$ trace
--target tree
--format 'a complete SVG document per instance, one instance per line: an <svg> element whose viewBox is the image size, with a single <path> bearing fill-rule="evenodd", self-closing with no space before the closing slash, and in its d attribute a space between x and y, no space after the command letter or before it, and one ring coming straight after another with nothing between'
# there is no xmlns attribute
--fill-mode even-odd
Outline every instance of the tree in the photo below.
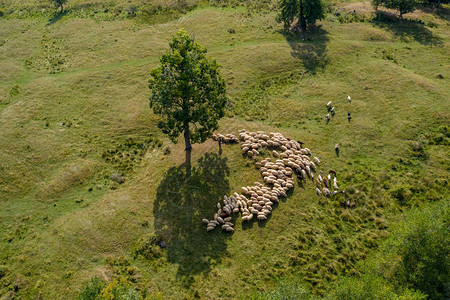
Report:
<svg viewBox="0 0 450 300"><path fill-rule="evenodd" d="M390 9L395 9L399 11L399 17L402 18L403 14L411 12L413 12L420 4L418 0L372 0L372 4L376 9L380 5Z"/></svg>
<svg viewBox="0 0 450 300"><path fill-rule="evenodd" d="M324 6L321 0L280 0L280 6L281 10L279 15L278 20L284 23L285 28L290 28L293 21L297 18L297 25L301 26L302 31L306 31L307 27L313 25L316 21L324 18Z"/></svg>
<svg viewBox="0 0 450 300"><path fill-rule="evenodd" d="M56 6L54 7L59 7L61 10L62 13L64 9L63 6L65 4L69 1L67 0L48 0Z"/></svg>
<svg viewBox="0 0 450 300"><path fill-rule="evenodd" d="M162 119L157 126L175 143L178 136L184 131L185 150L191 150L191 142L204 142L211 133L218 128L218 120L224 116L226 100L225 92L226 92L225 82L219 72L219 66L214 58L206 57L207 49L195 42L184 30L179 30L172 39L169 50L160 58L161 66L153 69L150 74L149 87L152 92L150 99L150 106L156 114L162 115Z"/></svg>

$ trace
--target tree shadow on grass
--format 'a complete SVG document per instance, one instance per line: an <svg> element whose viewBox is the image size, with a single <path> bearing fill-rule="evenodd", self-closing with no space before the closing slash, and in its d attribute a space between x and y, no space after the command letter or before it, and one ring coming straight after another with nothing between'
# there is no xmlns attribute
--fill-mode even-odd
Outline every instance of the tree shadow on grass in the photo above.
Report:
<svg viewBox="0 0 450 300"><path fill-rule="evenodd" d="M302 61L306 70L313 74L315 74L319 69L323 69L328 62L326 45L329 41L328 32L320 25L312 27L307 33L302 33L298 31L284 31L282 32L290 46L292 50L290 55Z"/></svg>
<svg viewBox="0 0 450 300"><path fill-rule="evenodd" d="M425 26L423 22L419 20L401 19L396 15L389 12L383 11L376 11L376 17L372 21L373 24L380 28L388 31L403 41L408 41L412 39L424 45L435 46L442 46L443 42L441 38L435 35Z"/></svg>
<svg viewBox="0 0 450 300"><path fill-rule="evenodd" d="M47 24L45 25L49 26L57 22L64 16L67 14L67 10L65 10L62 12L58 10L59 11L55 11L55 12L51 18L49 19Z"/></svg>
<svg viewBox="0 0 450 300"><path fill-rule="evenodd" d="M435 14L439 17L447 21L448 22L450 22L450 8L446 7L445 7L441 5L440 7L435 10Z"/></svg>
<svg viewBox="0 0 450 300"><path fill-rule="evenodd" d="M167 240L167 258L170 263L179 264L177 276L187 288L193 283L193 275L209 273L215 263L219 263L227 247L226 240L231 235L223 232L218 228L211 232L207 232L205 226L201 223L202 218L211 219L216 209L216 203L223 201L223 196L229 194L230 188L228 179L229 171L227 164L227 158L214 153L207 153L199 159L196 166L192 167L190 163L190 154L187 153L186 162L178 167L171 167L157 189L156 200L154 204L155 230Z"/></svg>

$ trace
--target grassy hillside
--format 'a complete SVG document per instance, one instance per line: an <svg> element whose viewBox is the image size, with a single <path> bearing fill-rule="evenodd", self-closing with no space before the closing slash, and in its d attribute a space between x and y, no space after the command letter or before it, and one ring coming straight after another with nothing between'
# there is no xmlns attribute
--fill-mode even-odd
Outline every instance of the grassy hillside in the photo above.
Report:
<svg viewBox="0 0 450 300"><path fill-rule="evenodd" d="M39 14L34 5L49 7L46 1L2 1L0 8L11 13L0 20L0 296L13 295L19 298L67 299L76 295L85 282L96 276L108 281L120 276L148 295L166 298L238 298L271 289L280 277L295 274L319 295L340 274L358 273L357 265L389 232L390 224L396 221L402 211L427 201L448 201L449 162L449 26L447 5L438 11L418 11L401 21L384 14L375 19L367 3L342 3L335 7L341 15L328 14L315 30L303 37L283 34L272 10L228 6L224 8L212 7L205 3L194 9L151 22L126 16L110 18L107 10L102 18L89 7L79 14L81 4L106 5L103 1L71 1L67 14L55 19L52 11ZM211 141L193 147L191 172L187 174L183 144L171 144L156 127L158 119L149 109L147 80L160 55L167 49L170 37L180 28L185 28L222 66L230 102L219 132L236 133L238 129L278 131L289 137L303 141L322 162L322 170L337 170L341 187L347 191L346 197L333 200L317 197L312 181L295 188L293 194L279 204L268 221L244 226L238 221L233 235L217 231L207 233L200 220L213 214L215 205L223 196L261 179L251 160L242 156L238 145L225 145L220 155L217 144ZM162 250L155 247L146 250L144 242L156 234L169 244ZM336 107L336 116L327 124L324 119L328 100ZM340 208L338 200L357 201L355 210ZM127 181L120 185L110 180L113 173L123 175ZM334 150L335 143L341 143L339 158ZM347 111L351 111L351 122L347 122Z"/></svg>

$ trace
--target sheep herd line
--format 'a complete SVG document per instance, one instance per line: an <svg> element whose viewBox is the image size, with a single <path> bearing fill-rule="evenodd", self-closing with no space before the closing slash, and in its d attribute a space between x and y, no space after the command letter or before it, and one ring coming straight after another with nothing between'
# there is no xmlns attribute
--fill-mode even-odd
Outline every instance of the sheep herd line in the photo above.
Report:
<svg viewBox="0 0 450 300"><path fill-rule="evenodd" d="M311 151L307 148L302 148L301 143L285 137L280 133L273 133L267 134L263 131L251 132L241 129L239 133L239 139L231 134L214 134L211 139L224 143L236 143L240 141L243 154L255 159L255 165L260 171L265 185L256 181L253 186L242 187L242 195L236 192L230 196L224 196L223 203L217 203L217 211L211 220L203 219L202 221L207 227L207 231L213 231L217 226L221 226L223 231L230 232L234 231L231 215L241 212L242 221L251 221L254 217L260 221L266 220L268 215L272 213L272 207L282 197L287 197L286 193L294 187L293 174L301 181L309 178L315 182L317 194L326 196L335 195L339 192L335 170L329 170L328 177L320 170L315 174L321 161L315 156L311 160ZM276 159L273 163L270 157L257 161L260 151L265 148L270 149Z"/></svg>

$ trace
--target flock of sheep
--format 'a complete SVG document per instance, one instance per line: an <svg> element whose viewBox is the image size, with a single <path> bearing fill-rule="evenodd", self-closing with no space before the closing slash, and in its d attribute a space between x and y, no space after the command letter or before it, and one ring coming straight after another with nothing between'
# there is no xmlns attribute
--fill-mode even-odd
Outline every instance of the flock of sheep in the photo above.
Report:
<svg viewBox="0 0 450 300"><path fill-rule="evenodd" d="M260 171L266 186L258 182L251 186L242 187L242 194L235 193L230 196L224 196L223 203L217 203L217 212L211 220L203 219L202 221L207 227L207 231L213 230L220 225L224 231L230 232L234 231L231 215L241 212L241 221L249 221L255 218L261 221L266 220L268 215L272 213L272 206L279 201L279 197L286 197L289 190L294 188L293 174L300 180L306 180L308 177L315 181L317 193L326 196L337 194L339 190L335 171L330 170L327 177L321 170L315 173L321 161L316 157L311 158L311 151L307 148L302 148L301 143L285 137L280 133L273 133L267 134L263 131L249 132L243 129L239 131L239 137L243 154L256 158L260 155L260 151L265 148L271 149L276 161L268 157L260 161L256 161L255 165ZM222 139L224 143L237 142L238 138L232 134L220 135L212 135L214 140Z"/></svg>

